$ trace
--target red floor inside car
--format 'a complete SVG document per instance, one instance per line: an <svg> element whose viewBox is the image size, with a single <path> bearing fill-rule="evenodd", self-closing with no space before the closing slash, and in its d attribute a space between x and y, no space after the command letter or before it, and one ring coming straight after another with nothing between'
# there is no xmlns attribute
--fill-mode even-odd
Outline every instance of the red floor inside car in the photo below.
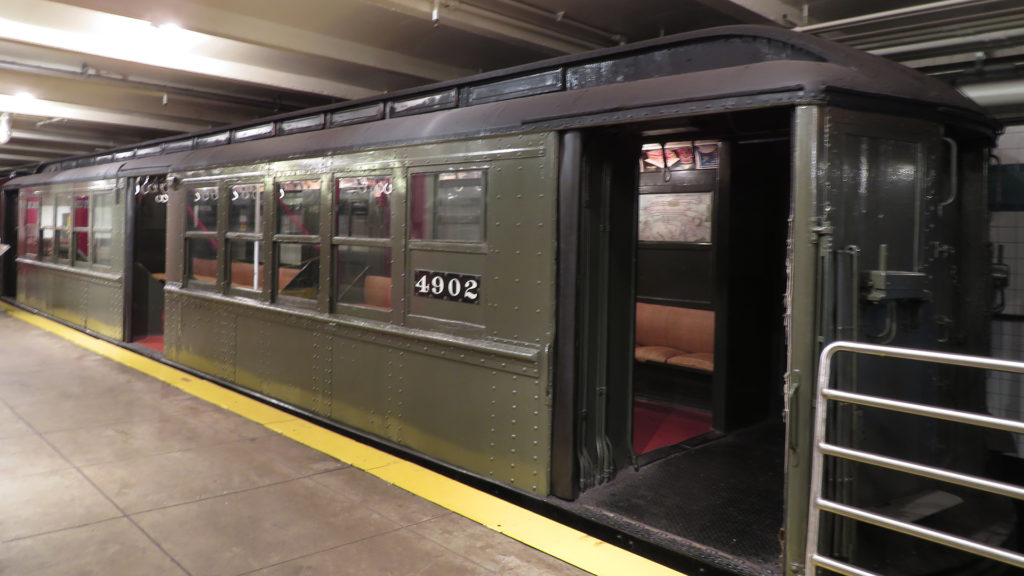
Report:
<svg viewBox="0 0 1024 576"><path fill-rule="evenodd" d="M639 399L634 400L634 423L633 446L636 454L643 454L662 447L673 445L708 432L711 428L711 417L710 413Z"/></svg>
<svg viewBox="0 0 1024 576"><path fill-rule="evenodd" d="M156 351L162 354L164 350L164 337L161 333L160 335L154 335L148 336L135 340L135 343Z"/></svg>

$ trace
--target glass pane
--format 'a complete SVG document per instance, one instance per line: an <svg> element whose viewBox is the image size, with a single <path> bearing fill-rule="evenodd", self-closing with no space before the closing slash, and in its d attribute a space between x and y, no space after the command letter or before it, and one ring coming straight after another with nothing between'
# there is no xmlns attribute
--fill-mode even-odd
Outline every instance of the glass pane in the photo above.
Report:
<svg viewBox="0 0 1024 576"><path fill-rule="evenodd" d="M341 178L336 181L336 224L335 235L340 236L382 238L390 236L390 202L393 189L391 177L361 178Z"/></svg>
<svg viewBox="0 0 1024 576"><path fill-rule="evenodd" d="M58 260L66 261L70 259L71 251L71 242L72 240L70 230L72 222L72 200L71 195L61 194L56 197L56 225L57 229L56 233L57 255Z"/></svg>
<svg viewBox="0 0 1024 576"><path fill-rule="evenodd" d="M42 243L40 257L46 260L51 260L55 252L54 237L54 228L44 228L42 231Z"/></svg>
<svg viewBox="0 0 1024 576"><path fill-rule="evenodd" d="M411 223L411 237L415 239L432 240L447 240L479 242L484 240L484 214L485 182L483 170L434 174L416 174L412 176L411 197L412 208Z"/></svg>
<svg viewBox="0 0 1024 576"><path fill-rule="evenodd" d="M56 218L55 227L67 229L71 227L71 217L72 213L71 196L64 194L56 196Z"/></svg>
<svg viewBox="0 0 1024 576"><path fill-rule="evenodd" d="M383 309L391 309L391 249L383 247L338 246L336 254L337 276L337 300L341 302Z"/></svg>
<svg viewBox="0 0 1024 576"><path fill-rule="evenodd" d="M211 283L217 282L217 256L218 244L215 238L187 238L186 279Z"/></svg>
<svg viewBox="0 0 1024 576"><path fill-rule="evenodd" d="M58 228L56 232L57 234L57 256L58 260L66 261L70 259L70 251L72 234L69 230L62 228Z"/></svg>
<svg viewBox="0 0 1024 576"><path fill-rule="evenodd" d="M112 233L108 231L94 230L92 241L93 245L92 260L94 264L104 266L111 266L113 260Z"/></svg>
<svg viewBox="0 0 1024 576"><path fill-rule="evenodd" d="M262 229L262 208L261 201L263 189L263 184L232 185L229 220L229 232L240 232L259 233Z"/></svg>
<svg viewBox="0 0 1024 576"><path fill-rule="evenodd" d="M113 220L113 206L114 194L107 192L94 194L93 199L93 229L111 229Z"/></svg>
<svg viewBox="0 0 1024 576"><path fill-rule="evenodd" d="M217 206L220 193L216 187L195 188L188 199L187 210L188 214L187 231L215 232L217 228Z"/></svg>
<svg viewBox="0 0 1024 576"><path fill-rule="evenodd" d="M20 219L21 223L19 230L19 243L18 256L33 255L38 255L39 251L39 228L40 206L41 202L39 197L30 197L26 199Z"/></svg>
<svg viewBox="0 0 1024 576"><path fill-rule="evenodd" d="M281 243L278 247L277 293L281 295L315 300L319 293L319 264L320 246L315 244Z"/></svg>
<svg viewBox="0 0 1024 576"><path fill-rule="evenodd" d="M319 233L319 209L321 181L317 179L280 183L277 201L277 234L315 235Z"/></svg>
<svg viewBox="0 0 1024 576"><path fill-rule="evenodd" d="M73 228L82 230L73 233L74 242L73 243L76 249L75 260L80 263L89 263L89 237L88 233L89 219L89 195L79 195L74 198L73 207Z"/></svg>
<svg viewBox="0 0 1024 576"><path fill-rule="evenodd" d="M262 268L265 261L265 257L261 242L230 240L229 245L229 251L231 275L231 287L255 290L261 290L263 285L262 274Z"/></svg>
<svg viewBox="0 0 1024 576"><path fill-rule="evenodd" d="M73 215L73 226L77 228L89 227L89 195L80 195L74 197L74 201L73 206L74 210Z"/></svg>

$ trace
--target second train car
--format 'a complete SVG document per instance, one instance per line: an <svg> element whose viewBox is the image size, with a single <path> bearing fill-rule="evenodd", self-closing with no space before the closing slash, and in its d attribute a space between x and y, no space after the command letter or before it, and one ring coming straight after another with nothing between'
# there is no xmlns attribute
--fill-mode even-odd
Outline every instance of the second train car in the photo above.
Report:
<svg viewBox="0 0 1024 576"><path fill-rule="evenodd" d="M526 499L618 531L622 538L690 571L803 575L818 352L830 341L851 340L987 355L991 292L985 182L989 151L998 129L976 105L937 80L830 42L775 28L729 27L675 36L59 162L4 184L4 237L18 240L3 269L4 297L104 337L131 345L307 415L426 458ZM932 423L855 414L835 419L831 432L861 444L969 470L984 468L992 446L985 437L938 433ZM905 397L984 411L984 382L955 370L897 367L861 359L838 373L851 390L899 390ZM978 563L836 521L821 538L833 554L880 571L914 574L980 570ZM826 488L866 507L898 506L931 488L850 468L833 467ZM968 502L945 523L1002 528L1001 544L1013 548L1020 523L1011 505L999 500L980 513Z"/></svg>

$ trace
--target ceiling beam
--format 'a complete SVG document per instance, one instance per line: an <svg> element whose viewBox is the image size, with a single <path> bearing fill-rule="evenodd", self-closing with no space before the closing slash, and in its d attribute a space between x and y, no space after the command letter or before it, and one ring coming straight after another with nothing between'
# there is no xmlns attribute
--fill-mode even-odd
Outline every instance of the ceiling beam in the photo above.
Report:
<svg viewBox="0 0 1024 576"><path fill-rule="evenodd" d="M279 87L349 99L372 96L378 92L363 87L256 65L228 60L210 54L245 52L249 44L176 28L157 28L147 21L124 17L44 0L4 0L4 11L0 23L0 39L141 64L243 82Z"/></svg>
<svg viewBox="0 0 1024 576"><path fill-rule="evenodd" d="M25 130L13 129L11 139L42 142L61 143L71 145L86 146L103 149L118 147L118 142L111 139L101 139L67 135L67 133L49 133L33 130Z"/></svg>
<svg viewBox="0 0 1024 576"><path fill-rule="evenodd" d="M438 2L437 24L443 25L520 45L544 48L558 54L569 54L608 46L614 44L596 42L572 35L564 30L557 30L541 26L478 7L463 3ZM368 3L426 20L434 20L433 3L428 0L364 0Z"/></svg>
<svg viewBox="0 0 1024 576"><path fill-rule="evenodd" d="M743 11L752 12L775 23L787 26L793 26L805 22L806 16L802 7L789 4L782 0L698 0L703 4L722 13L736 18L742 21L746 21Z"/></svg>
<svg viewBox="0 0 1024 576"><path fill-rule="evenodd" d="M47 157L56 158L93 153L99 151L93 148L71 148L63 147L61 148L26 145L12 137L11 141L6 144L0 146L3 151L10 153L25 153L34 154Z"/></svg>
<svg viewBox="0 0 1024 576"><path fill-rule="evenodd" d="M334 60L371 67L434 81L449 80L472 75L476 70L447 65L436 61L411 56L289 26L241 13L222 10L195 2L177 1L165 11L183 19L188 29L193 31L288 52L324 57Z"/></svg>
<svg viewBox="0 0 1024 576"><path fill-rule="evenodd" d="M2 151L3 146L0 146L0 161L5 161L9 164L17 163L20 164L25 164L38 162L50 159L50 157L32 155L10 154Z"/></svg>
<svg viewBox="0 0 1024 576"><path fill-rule="evenodd" d="M50 118L63 118L67 119L174 132L189 132L212 128L211 124L136 114L130 114L111 110L32 98L0 94L0 112L7 112L12 114Z"/></svg>

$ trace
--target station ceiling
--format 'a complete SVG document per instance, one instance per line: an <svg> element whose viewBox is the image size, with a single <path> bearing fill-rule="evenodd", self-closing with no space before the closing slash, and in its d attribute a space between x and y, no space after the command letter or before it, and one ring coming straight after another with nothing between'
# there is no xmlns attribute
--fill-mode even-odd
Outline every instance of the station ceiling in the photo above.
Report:
<svg viewBox="0 0 1024 576"><path fill-rule="evenodd" d="M887 57L953 82L1007 122L1024 122L1024 3L1019 0L628 0L29 0L4 0L0 8L0 140L4 139L3 123L10 122L10 140L0 145L0 175L49 160L87 154L181 133L208 129L301 108L359 98L582 51L708 27L740 23L763 23L795 28Z"/></svg>

